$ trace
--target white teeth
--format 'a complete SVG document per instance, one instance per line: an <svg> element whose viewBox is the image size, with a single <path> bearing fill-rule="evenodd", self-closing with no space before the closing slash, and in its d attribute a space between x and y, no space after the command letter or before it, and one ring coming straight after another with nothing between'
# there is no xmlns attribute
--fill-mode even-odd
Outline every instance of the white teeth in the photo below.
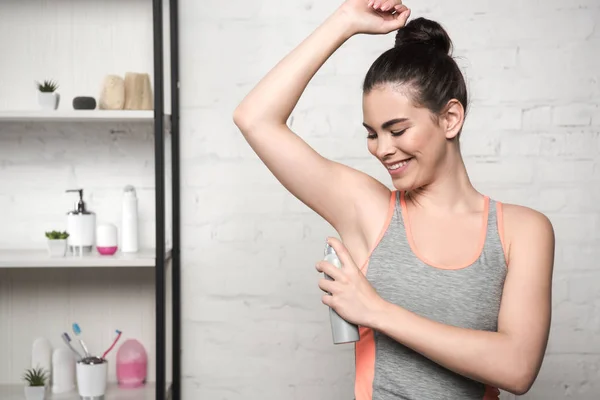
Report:
<svg viewBox="0 0 600 400"><path fill-rule="evenodd" d="M401 162L387 167L390 170L394 170L402 167L407 164L409 160L406 160Z"/></svg>

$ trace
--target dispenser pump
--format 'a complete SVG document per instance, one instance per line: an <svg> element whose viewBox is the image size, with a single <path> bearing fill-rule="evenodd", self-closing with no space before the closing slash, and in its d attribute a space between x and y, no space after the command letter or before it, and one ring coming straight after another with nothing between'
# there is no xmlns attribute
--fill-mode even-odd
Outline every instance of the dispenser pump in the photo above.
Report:
<svg viewBox="0 0 600 400"><path fill-rule="evenodd" d="M76 203L74 209L71 213L85 214L86 212L85 202L83 200L83 189L73 189L69 190L66 190L66 192L78 192L79 194L79 199Z"/></svg>
<svg viewBox="0 0 600 400"><path fill-rule="evenodd" d="M86 205L83 199L83 189L72 189L65 192L78 192L79 198L75 204L73 209L67 213L67 231L69 234L68 241L68 245L72 253L79 253L82 257L84 252L87 253L91 252L94 245L95 245L96 219L95 213L86 209Z"/></svg>

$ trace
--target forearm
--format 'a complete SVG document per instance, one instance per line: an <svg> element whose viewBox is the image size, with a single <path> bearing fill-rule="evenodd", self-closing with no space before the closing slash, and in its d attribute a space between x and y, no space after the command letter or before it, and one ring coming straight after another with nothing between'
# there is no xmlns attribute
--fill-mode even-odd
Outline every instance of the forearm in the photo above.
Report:
<svg viewBox="0 0 600 400"><path fill-rule="evenodd" d="M327 60L353 33L343 12L339 10L332 15L298 46L275 66L242 101L236 110L234 117L237 125L254 125L258 123L264 123L285 124L303 92L314 75Z"/></svg>
<svg viewBox="0 0 600 400"><path fill-rule="evenodd" d="M483 383L514 393L521 393L527 391L533 379L531 366L527 359L527 353L518 347L508 334L460 328L439 323L417 315L390 303L383 303L372 323L374 329L421 354L442 366L457 373Z"/></svg>

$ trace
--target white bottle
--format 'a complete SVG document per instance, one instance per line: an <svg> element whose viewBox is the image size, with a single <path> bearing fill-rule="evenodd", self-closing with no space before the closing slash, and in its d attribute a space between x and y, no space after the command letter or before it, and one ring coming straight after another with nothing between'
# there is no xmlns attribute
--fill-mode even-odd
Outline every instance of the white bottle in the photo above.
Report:
<svg viewBox="0 0 600 400"><path fill-rule="evenodd" d="M52 356L53 350L52 346L50 342L47 338L43 337L39 337L34 340L32 345L31 358L31 368L42 368L51 380L52 378Z"/></svg>
<svg viewBox="0 0 600 400"><path fill-rule="evenodd" d="M127 185L124 190L123 198L122 211L121 242L121 251L127 253L138 252L138 205L135 188L131 185Z"/></svg>
<svg viewBox="0 0 600 400"><path fill-rule="evenodd" d="M64 348L58 348L54 350L52 358L52 393L56 394L69 392L75 389L75 360L71 351Z"/></svg>
<svg viewBox="0 0 600 400"><path fill-rule="evenodd" d="M67 213L67 232L69 233L68 242L70 253L82 255L85 253L90 253L95 243L96 217L94 212L87 210L85 202L83 200L83 189L66 190L66 192L78 192L79 198L75 204L74 209Z"/></svg>

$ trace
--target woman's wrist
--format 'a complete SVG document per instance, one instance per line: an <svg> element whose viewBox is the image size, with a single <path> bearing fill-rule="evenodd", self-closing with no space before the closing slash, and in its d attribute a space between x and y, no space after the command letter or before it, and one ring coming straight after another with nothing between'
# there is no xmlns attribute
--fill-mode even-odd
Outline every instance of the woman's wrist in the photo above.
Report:
<svg viewBox="0 0 600 400"><path fill-rule="evenodd" d="M365 327L378 331L382 331L385 327L386 321L389 317L392 308L392 304L386 301L381 298L379 298L372 308L370 314L368 322Z"/></svg>
<svg viewBox="0 0 600 400"><path fill-rule="evenodd" d="M355 22L356 18L354 18L351 12L350 12L342 5L330 16L326 22L332 25L336 31L340 32L342 39L346 40L358 33Z"/></svg>

